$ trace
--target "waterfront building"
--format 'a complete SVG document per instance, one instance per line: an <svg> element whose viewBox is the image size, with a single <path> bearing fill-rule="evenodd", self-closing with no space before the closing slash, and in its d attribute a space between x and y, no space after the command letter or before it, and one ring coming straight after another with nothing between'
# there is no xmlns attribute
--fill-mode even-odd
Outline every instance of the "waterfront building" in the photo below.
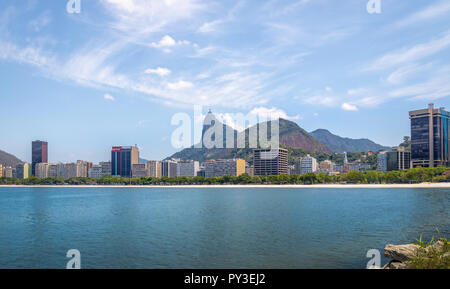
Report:
<svg viewBox="0 0 450 289"><path fill-rule="evenodd" d="M2 174L4 178L13 178L14 174L14 171L12 167L5 167L3 168L3 172Z"/></svg>
<svg viewBox="0 0 450 289"><path fill-rule="evenodd" d="M31 165L28 163L24 163L16 166L16 174L18 179L29 179L32 174Z"/></svg>
<svg viewBox="0 0 450 289"><path fill-rule="evenodd" d="M224 159L222 160L216 160L211 162L207 162L205 168L205 177L221 177L226 175L233 176L239 176L245 173L245 168L246 164L245 160L241 159Z"/></svg>
<svg viewBox="0 0 450 289"><path fill-rule="evenodd" d="M147 171L147 176L155 178L161 178L161 162L157 161L148 161L147 163L147 167L148 173Z"/></svg>
<svg viewBox="0 0 450 289"><path fill-rule="evenodd" d="M0 164L0 178L4 177L3 176L3 166L4 165Z"/></svg>
<svg viewBox="0 0 450 289"><path fill-rule="evenodd" d="M48 173L49 165L48 163L38 163L36 164L35 165L35 176L38 178L46 178L48 177Z"/></svg>
<svg viewBox="0 0 450 289"><path fill-rule="evenodd" d="M397 147L393 151L389 151L379 152L378 157L377 170L383 172L408 169L411 168L411 152L406 151L405 147Z"/></svg>
<svg viewBox="0 0 450 289"><path fill-rule="evenodd" d="M48 143L46 142L37 140L32 142L32 175L36 177L35 170L36 164L41 163L47 163L48 161Z"/></svg>
<svg viewBox="0 0 450 289"><path fill-rule="evenodd" d="M101 166L102 170L101 169L102 173L103 176L107 175L111 175L112 173L112 167L111 162L100 162L99 165Z"/></svg>
<svg viewBox="0 0 450 289"><path fill-rule="evenodd" d="M48 173L47 177L57 177L58 168L57 164L48 164Z"/></svg>
<svg viewBox="0 0 450 289"><path fill-rule="evenodd" d="M316 159L308 154L307 156L301 158L299 162L298 163L300 166L299 171L300 169L300 174L314 173L318 171L318 166L317 159Z"/></svg>
<svg viewBox="0 0 450 289"><path fill-rule="evenodd" d="M429 104L428 108L409 112L411 123L411 155L412 167L425 167L446 166L450 165L449 150L449 135L448 131L449 127L449 121L450 113L443 108L434 109L434 104Z"/></svg>
<svg viewBox="0 0 450 289"><path fill-rule="evenodd" d="M88 169L88 177L96 179L98 179L102 178L104 174L103 175L102 165L98 164L100 165L91 165L93 166Z"/></svg>
<svg viewBox="0 0 450 289"><path fill-rule="evenodd" d="M279 149L254 149L254 176L264 176L273 175L288 174L288 149L277 148Z"/></svg>
<svg viewBox="0 0 450 289"><path fill-rule="evenodd" d="M200 165L198 161L188 160L190 161L181 161L177 163L177 176L180 177L193 177L197 176L197 172L199 171L200 167Z"/></svg>
<svg viewBox="0 0 450 289"><path fill-rule="evenodd" d="M162 162L161 167L161 173L162 177L176 177L177 175L177 162L173 160L166 160Z"/></svg>
<svg viewBox="0 0 450 289"><path fill-rule="evenodd" d="M132 177L134 178L138 178L147 177L147 164L133 164L132 167Z"/></svg>
<svg viewBox="0 0 450 289"><path fill-rule="evenodd" d="M132 177L132 164L139 164L139 150L137 146L131 146L125 147L121 146L117 146L112 148L111 155L111 160L112 170L111 175L113 176Z"/></svg>

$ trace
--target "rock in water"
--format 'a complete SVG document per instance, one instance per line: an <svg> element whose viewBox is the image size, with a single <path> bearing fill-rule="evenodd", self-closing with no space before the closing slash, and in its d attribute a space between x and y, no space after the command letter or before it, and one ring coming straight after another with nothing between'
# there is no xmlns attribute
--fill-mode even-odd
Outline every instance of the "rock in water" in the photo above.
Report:
<svg viewBox="0 0 450 289"><path fill-rule="evenodd" d="M420 247L420 246L413 244L401 245L397 245L387 244L384 251L386 257L388 257L396 261L404 262L412 259L417 256L417 252Z"/></svg>

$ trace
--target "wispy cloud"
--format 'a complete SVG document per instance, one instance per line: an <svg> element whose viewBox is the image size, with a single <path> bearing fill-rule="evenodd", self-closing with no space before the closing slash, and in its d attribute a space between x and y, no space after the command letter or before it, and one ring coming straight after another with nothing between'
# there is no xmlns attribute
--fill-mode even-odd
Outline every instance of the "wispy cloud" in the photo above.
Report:
<svg viewBox="0 0 450 289"><path fill-rule="evenodd" d="M368 71L375 70L381 70L397 66L398 65L409 63L420 60L427 57L437 53L449 47L450 45L450 31L447 31L441 38L435 39L428 42L419 44L412 47L407 48L388 53L381 57L376 60L362 70Z"/></svg>
<svg viewBox="0 0 450 289"><path fill-rule="evenodd" d="M358 107L355 105L348 103L343 103L341 106L342 109L348 111L358 111Z"/></svg>
<svg viewBox="0 0 450 289"><path fill-rule="evenodd" d="M169 69L165 68L157 67L159 68L153 69L149 69L145 70L145 73L148 74L154 74L158 75L162 77L167 76L171 74L171 71Z"/></svg>
<svg viewBox="0 0 450 289"><path fill-rule="evenodd" d="M400 20L396 22L394 26L402 28L407 26L414 25L418 24L424 21L433 20L442 16L450 16L450 3L448 0L444 0L436 3L434 3L423 10L417 12L412 14L407 17Z"/></svg>

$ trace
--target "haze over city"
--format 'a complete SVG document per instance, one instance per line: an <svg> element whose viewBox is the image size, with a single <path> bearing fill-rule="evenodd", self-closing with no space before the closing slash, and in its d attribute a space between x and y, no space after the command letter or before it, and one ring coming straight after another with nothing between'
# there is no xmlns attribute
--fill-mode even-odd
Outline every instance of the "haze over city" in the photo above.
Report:
<svg viewBox="0 0 450 289"><path fill-rule="evenodd" d="M448 1L404 1L382 0L382 14L367 14L365 1L338 1L316 0L288 1L215 1L179 0L163 1L136 0L118 1L114 0L82 1L81 14L67 14L65 1L20 1L4 0L0 5L0 75L2 82L0 113L3 117L0 127L2 134L2 149L26 161L31 161L30 142L39 139L49 141L49 162L68 162L82 159L96 162L109 160L111 145L138 145L143 159L164 159L178 150L171 146L171 135L176 126L170 125L174 113L184 112L193 116L193 104L202 104L205 114L210 107L217 115L225 116L236 112L264 115L270 112L297 123L308 131L323 128L343 137L367 138L386 146L399 145L403 136L411 134L408 111L425 107L431 102L450 108L450 22Z"/></svg>

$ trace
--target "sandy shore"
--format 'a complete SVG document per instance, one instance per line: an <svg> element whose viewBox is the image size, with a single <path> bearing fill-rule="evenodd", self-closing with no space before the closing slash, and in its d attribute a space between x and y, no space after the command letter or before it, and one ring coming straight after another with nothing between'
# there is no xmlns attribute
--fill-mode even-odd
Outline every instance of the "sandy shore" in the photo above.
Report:
<svg viewBox="0 0 450 289"><path fill-rule="evenodd" d="M184 185L162 186L135 186L113 185L108 186L106 185L78 185L80 186L68 185L57 186L45 185L28 186L20 185L0 185L0 188L28 188L26 187L35 188L210 188L274 188L278 189L283 188L309 189L314 188L331 188L329 189L338 188L387 188L391 189L396 188L450 188L450 183L422 183L420 184L327 184L305 185Z"/></svg>

